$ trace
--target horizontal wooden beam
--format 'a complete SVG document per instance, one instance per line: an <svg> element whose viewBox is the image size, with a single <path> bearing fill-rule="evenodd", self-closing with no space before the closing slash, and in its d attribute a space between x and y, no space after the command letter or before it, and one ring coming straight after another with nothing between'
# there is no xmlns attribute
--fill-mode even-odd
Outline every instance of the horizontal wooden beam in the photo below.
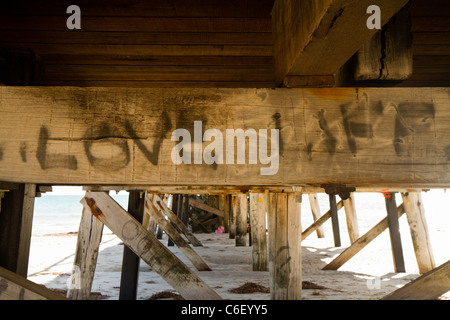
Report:
<svg viewBox="0 0 450 320"><path fill-rule="evenodd" d="M247 186L309 186L338 185L362 188L442 188L450 186L450 138L447 133L450 129L450 88L344 88L300 89L143 89L109 88L37 87L0 87L0 147L2 156L0 160L0 181L79 185L176 186L233 186L237 189Z"/></svg>
<svg viewBox="0 0 450 320"><path fill-rule="evenodd" d="M197 208L214 214L221 217L224 217L224 213L223 211L212 207L204 203L199 201L192 198L189 198L189 205L190 205Z"/></svg>
<svg viewBox="0 0 450 320"><path fill-rule="evenodd" d="M367 12L368 7L372 5L379 5L381 12L381 26L387 23L392 16L406 4L409 0L363 0L359 1L345 0L324 0L320 1L300 0L276 0L272 12L272 25L274 37L274 58L276 70L276 81L278 85L282 85L286 76L325 75L333 75L347 61L376 33L377 29L369 29L366 23L370 16Z"/></svg>

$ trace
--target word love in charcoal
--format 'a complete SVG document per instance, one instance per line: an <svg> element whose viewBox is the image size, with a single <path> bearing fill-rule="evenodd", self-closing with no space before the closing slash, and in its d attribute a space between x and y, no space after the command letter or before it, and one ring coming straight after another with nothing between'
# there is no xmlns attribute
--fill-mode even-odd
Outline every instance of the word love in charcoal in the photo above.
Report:
<svg viewBox="0 0 450 320"><path fill-rule="evenodd" d="M225 136L219 129L208 129L203 134L202 121L194 121L194 138L192 144L191 134L187 129L179 128L172 132L171 141L180 141L172 150L171 154L172 162L177 165L184 164L192 164L192 152L193 154L193 164L200 164L205 163L209 165L235 164L235 157L237 164L246 164L246 138L248 138L248 163L252 165L258 164L258 155L260 164L266 165L269 164L269 167L263 167L259 170L261 175L275 175L279 169L279 129L271 129L270 150L270 157L268 154L268 129L259 129L258 133L255 129L249 129L245 131L242 129L226 129ZM211 141L203 150L203 142L210 142Z"/></svg>

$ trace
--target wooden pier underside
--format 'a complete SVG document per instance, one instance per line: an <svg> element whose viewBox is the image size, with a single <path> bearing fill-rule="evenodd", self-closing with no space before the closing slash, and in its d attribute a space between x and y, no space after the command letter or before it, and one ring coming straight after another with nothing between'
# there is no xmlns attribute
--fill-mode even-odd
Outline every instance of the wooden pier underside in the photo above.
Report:
<svg viewBox="0 0 450 320"><path fill-rule="evenodd" d="M323 269L337 269L382 232L389 228L396 272L402 272L402 253L397 217L406 212L420 272L426 276L391 297L432 298L449 288L448 280L425 296L412 294L448 278L448 263L435 270L420 194L425 189L450 187L450 95L449 4L441 0L257 0L227 1L171 0L134 1L112 0L107 4L80 0L82 30L69 30L65 2L51 0L44 4L26 0L0 5L0 176L0 265L26 277L34 196L54 185L78 185L87 190L75 262L82 270L82 288L69 291L71 299L83 299L89 296L104 223L126 244L121 279L130 285L121 298L135 298L140 257L187 299L218 299L222 298L166 248L154 233L163 230L199 270L211 269L190 245L200 245L176 213L188 214L191 194L212 194L222 196L219 208L208 207L210 215L216 214L238 246L247 246L247 231L252 232L254 270L269 270L272 299L301 299L302 290L302 266L301 241L316 230L322 237L320 226L331 218L335 246L340 246L338 210L344 207L352 245ZM360 237L352 195L370 191L385 193L388 216ZM311 203L315 222L302 233L299 209L303 193L313 195L322 192L329 194L330 210L321 216L317 204ZM132 195L128 210L120 207L103 191L128 190ZM369 5L381 6L380 31L366 26ZM182 194L183 210L169 207L162 194ZM29 288L29 283L13 276L7 283ZM403 204L396 209L394 192L402 192Z"/></svg>

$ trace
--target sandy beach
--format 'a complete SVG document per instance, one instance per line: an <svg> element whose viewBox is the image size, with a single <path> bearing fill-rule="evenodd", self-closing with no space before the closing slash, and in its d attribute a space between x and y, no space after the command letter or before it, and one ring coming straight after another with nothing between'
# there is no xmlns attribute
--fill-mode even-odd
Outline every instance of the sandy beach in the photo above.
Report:
<svg viewBox="0 0 450 320"><path fill-rule="evenodd" d="M343 209L339 214L342 246L335 249L330 220L324 224L326 237L318 239L315 233L302 242L302 258L304 287L302 295L304 300L368 300L379 299L419 276L409 229L405 215L399 219L406 270L406 273L395 273L394 269L388 230L384 232L376 239L337 271L320 270L350 244ZM237 300L265 300L271 298L268 292L236 293L231 291L243 285L257 284L265 288L269 288L269 272L252 272L251 247L235 247L233 239L229 239L228 234L195 234L204 246L194 250L206 261L213 271L197 272L188 259L175 246L169 247L181 260L193 270L224 299ZM66 290L72 266L77 238L76 231L56 234L41 234L32 236L28 279L52 289ZM105 227L92 289L97 299L114 300L118 299L119 292L123 246L122 241ZM448 246L450 242L450 213L446 212L446 208L436 204L437 199L445 200L450 196L442 191L423 194L427 220L436 266L448 261L450 257ZM356 194L356 203L360 235L365 233L386 215L382 195L377 195L377 206ZM153 295L166 291L174 290L147 265L141 261L139 279L138 300L149 300ZM306 229L313 221L307 198L304 195L302 207L302 229ZM322 212L326 212L326 203L322 202ZM161 242L168 244L165 234ZM450 298L450 292L441 298Z"/></svg>

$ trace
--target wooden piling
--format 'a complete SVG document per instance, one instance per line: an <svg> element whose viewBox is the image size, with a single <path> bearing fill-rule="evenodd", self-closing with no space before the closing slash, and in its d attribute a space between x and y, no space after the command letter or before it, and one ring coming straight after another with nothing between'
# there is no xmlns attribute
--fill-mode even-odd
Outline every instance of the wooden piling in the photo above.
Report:
<svg viewBox="0 0 450 320"><path fill-rule="evenodd" d="M234 193L231 197L231 207L232 207L230 211L230 219L229 238L231 239L235 239L236 235L236 211L238 210L237 207L237 195L234 195Z"/></svg>
<svg viewBox="0 0 450 320"><path fill-rule="evenodd" d="M354 198L354 194L352 193L351 193L349 198L343 200L346 217L346 220L348 232L350 240L350 243L352 243L358 239L360 237L359 232L359 228L357 218Z"/></svg>
<svg viewBox="0 0 450 320"><path fill-rule="evenodd" d="M74 300L87 300L90 295L98 256L99 248L101 241L103 229L103 223L97 219L83 208L79 228L76 248L70 284L67 293L67 298Z"/></svg>
<svg viewBox="0 0 450 320"><path fill-rule="evenodd" d="M423 274L430 271L435 268L435 263L433 254L425 216L425 212L421 195L419 192L409 192L401 194L403 201L409 226L415 254L420 273Z"/></svg>
<svg viewBox="0 0 450 320"><path fill-rule="evenodd" d="M336 201L336 195L332 194L329 194L330 210L332 223L332 227L334 240L335 247L339 247L341 246L341 242L339 226L339 222L337 212L338 211Z"/></svg>
<svg viewBox="0 0 450 320"><path fill-rule="evenodd" d="M399 225L395 197L395 193L384 193L386 206L389 229L394 265L395 272L405 272L405 266L404 262L402 245L401 241Z"/></svg>
<svg viewBox="0 0 450 320"><path fill-rule="evenodd" d="M321 217L319 203L318 204L317 194L308 194L309 200L310 205L312 214L314 219L314 221L316 221ZM316 229L317 237L320 238L324 238L325 236L325 234L323 226L321 226Z"/></svg>
<svg viewBox="0 0 450 320"><path fill-rule="evenodd" d="M236 215L236 225L235 246L247 246L247 240L248 218L248 203L247 194L237 194Z"/></svg>
<svg viewBox="0 0 450 320"><path fill-rule="evenodd" d="M269 230L269 259L270 289L271 299L278 300L294 300L301 299L302 288L301 247L301 226L300 221L301 199L301 194L293 193L269 193L269 210L268 214Z"/></svg>
<svg viewBox="0 0 450 320"><path fill-rule="evenodd" d="M264 193L250 193L250 222L252 233L252 267L253 271L267 271L267 248L266 225L266 216L268 201L268 192Z"/></svg>
<svg viewBox="0 0 450 320"><path fill-rule="evenodd" d="M122 265L122 269L119 296L119 300L136 300L138 283L139 267L140 258L132 249L127 246L124 246ZM129 214L135 219L137 223L141 224L143 217L145 205L145 196L139 191L130 191L129 193L128 210Z"/></svg>
<svg viewBox="0 0 450 320"><path fill-rule="evenodd" d="M29 254L31 239L32 224L34 205L34 199L36 191L36 184L18 184L16 188L6 192L1 202L0 227L0 266L27 278Z"/></svg>

